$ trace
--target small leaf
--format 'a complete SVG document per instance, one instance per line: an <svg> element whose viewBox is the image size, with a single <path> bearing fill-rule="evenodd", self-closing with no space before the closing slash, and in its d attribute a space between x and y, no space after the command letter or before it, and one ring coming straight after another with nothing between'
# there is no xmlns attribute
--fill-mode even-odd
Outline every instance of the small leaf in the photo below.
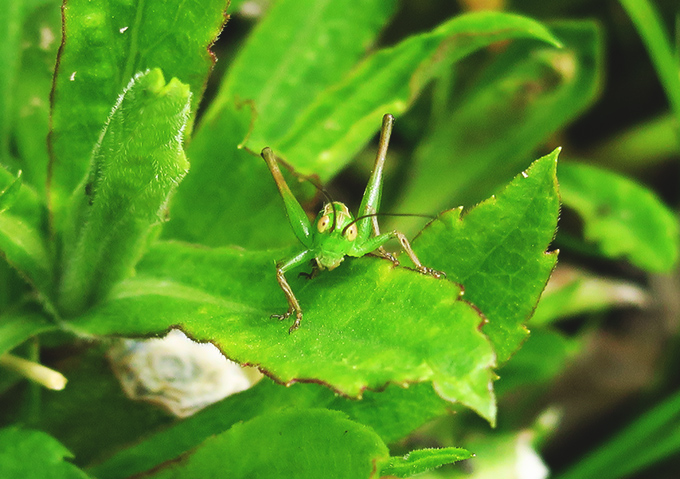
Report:
<svg viewBox="0 0 680 479"><path fill-rule="evenodd" d="M618 174L589 165L569 163L560 166L559 171L560 193L565 206L572 208L580 214L584 222L584 236L588 240L596 243L604 255L613 258L626 258L639 267L652 272L670 272L677 262L680 237L678 222L675 216L658 198L652 191Z"/></svg>
<svg viewBox="0 0 680 479"><path fill-rule="evenodd" d="M347 396L359 397L364 389L380 389L390 383L404 385L414 382L432 382L438 390L446 389L448 400L464 403L492 421L495 403L490 388L490 369L494 364L494 356L486 338L479 332L480 316L468 303L458 300L460 288L450 281L434 279L403 268L394 268L391 262L369 257L348 261L340 267L309 282L295 277L296 271L289 272L289 280L305 312L301 328L290 336L286 331L290 325L271 319L270 315L286 308L286 301L275 279L274 260L286 253L248 252L236 249L204 249L173 243L159 243L139 264L136 277L120 284L103 304L71 322L74 328L92 334L141 335L160 332L172 325L180 325L185 332L196 339L213 342L231 359L242 364L255 365L280 382L311 381L323 383Z"/></svg>
<svg viewBox="0 0 680 479"><path fill-rule="evenodd" d="M466 299L476 305L489 321L483 329L493 344L500 364L504 363L520 345L528 333L524 325L533 312L557 259L555 253L545 253L555 233L559 211L559 204L555 172L559 149L533 163L527 171L519 175L496 197L485 201L473 208L461 217L461 208L446 212L425 228L413 242L423 264L446 272L449 278L463 285Z"/></svg>
<svg viewBox="0 0 680 479"><path fill-rule="evenodd" d="M21 429L14 427L0 429L0 477L7 478L32 478L47 477L57 479L86 479L88 476L74 465L64 461L64 458L72 458L71 453L54 438L40 431Z"/></svg>
<svg viewBox="0 0 680 479"><path fill-rule="evenodd" d="M368 428L349 420L341 413L324 410L303 409L266 414L244 423L238 424L226 432L206 440L197 449L177 460L168 463L165 467L142 477L161 479L194 477L265 478L275 478L317 479L321 477L332 479L345 478L349 479L378 478L377 465L389 457L387 448L377 435Z"/></svg>
<svg viewBox="0 0 680 479"><path fill-rule="evenodd" d="M15 314L5 313L0 316L0 355L11 350L22 343L29 338L41 333L57 329L56 324L50 321L42 315L31 313L13 313Z"/></svg>
<svg viewBox="0 0 680 479"><path fill-rule="evenodd" d="M157 69L136 75L121 95L112 112L93 154L93 160L89 176L73 196L64 250L65 269L60 286L60 306L64 314L75 314L104 296L115 282L128 275L145 247L153 226L164 220L168 198L186 173L188 165L182 146L183 133L189 119L190 93L188 87L174 78L166 84L161 71Z"/></svg>
<svg viewBox="0 0 680 479"><path fill-rule="evenodd" d="M423 472L440 467L446 464L452 464L459 461L471 458L473 455L468 451L464 449L452 447L446 448L435 448L415 450L402 457L391 457L387 463L381 470L381 475L388 475L403 478L410 477Z"/></svg>
<svg viewBox="0 0 680 479"><path fill-rule="evenodd" d="M193 93L191 112L195 112L205 86L206 79L214 60L208 48L222 27L227 0L209 0L198 2L187 2L181 0L70 0L64 6L63 42L60 51L53 89L50 142L52 146L50 189L52 211L57 225L61 224L61 210L74 189L86 174L91 153L116 98L137 72L158 67L170 78L174 77L187 84Z"/></svg>

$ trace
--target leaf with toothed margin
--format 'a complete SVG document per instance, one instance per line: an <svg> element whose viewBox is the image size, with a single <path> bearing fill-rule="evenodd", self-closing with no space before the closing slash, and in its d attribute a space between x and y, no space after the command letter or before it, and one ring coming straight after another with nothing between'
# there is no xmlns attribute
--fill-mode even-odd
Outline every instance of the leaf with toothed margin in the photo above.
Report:
<svg viewBox="0 0 680 479"><path fill-rule="evenodd" d="M382 389L388 384L431 383L439 391L446 390L446 400L462 402L493 422L495 411L490 369L495 363L494 354L486 338L478 329L482 319L471 305L459 299L460 286L450 281L434 279L404 268L394 268L391 262L369 256L353 260L310 281L296 277L297 271L289 273L289 280L304 310L302 326L292 334L286 333L290 324L270 319L270 315L286 308L286 301L275 279L274 261L292 251L250 252L232 248L209 249L171 242L156 244L138 266L137 276L119 284L105 301L70 324L80 332L101 335L139 336L159 333L176 324L195 339L214 342L228 357L240 363L256 365L277 381L288 384L298 381L322 383L347 396L360 397L365 389Z"/></svg>
<svg viewBox="0 0 680 479"><path fill-rule="evenodd" d="M461 216L461 207L441 214L438 220L427 226L413 242L423 264L446 272L449 278L462 284L465 289L465 298L477 306L489 321L483 329L493 344L500 364L505 363L517 349L528 334L525 323L530 318L557 260L557 253L545 253L555 234L560 209L556 175L557 158L560 150L556 150L534 162L528 170L519 175L496 197L484 201Z"/></svg>

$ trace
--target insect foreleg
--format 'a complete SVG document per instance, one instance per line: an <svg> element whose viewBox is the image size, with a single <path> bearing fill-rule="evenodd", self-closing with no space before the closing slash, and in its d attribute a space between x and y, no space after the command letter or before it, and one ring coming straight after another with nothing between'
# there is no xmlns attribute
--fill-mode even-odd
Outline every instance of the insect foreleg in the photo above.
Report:
<svg viewBox="0 0 680 479"><path fill-rule="evenodd" d="M305 250L292 258L277 262L276 267L276 274L277 280L286 297L289 306L287 312L283 314L272 314L271 317L281 320L285 320L295 313L295 321L288 331L290 333L299 327L302 317L302 311L299 303L285 277L285 272L310 259L313 255L312 250Z"/></svg>

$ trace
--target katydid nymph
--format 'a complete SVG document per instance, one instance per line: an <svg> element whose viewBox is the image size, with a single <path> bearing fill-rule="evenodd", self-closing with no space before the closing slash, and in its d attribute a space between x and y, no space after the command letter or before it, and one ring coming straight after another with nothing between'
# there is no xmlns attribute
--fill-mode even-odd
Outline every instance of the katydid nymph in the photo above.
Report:
<svg viewBox="0 0 680 479"><path fill-rule="evenodd" d="M271 172L285 205L286 212L294 234L304 247L303 251L276 263L276 275L278 282L286 297L289 307L285 314L274 314L270 317L284 320L295 314L295 319L288 332L296 330L300 325L303 314L299 303L285 277L285 273L297 266L311 260L315 261L315 268L331 270L339 266L346 256L360 257L370 253L390 260L397 266L400 262L391 254L383 249L383 245L392 238L397 238L419 273L439 278L446 276L441 272L424 266L414 253L406 237L398 231L380 233L377 217L381 199L383 167L394 120L392 115L387 114L383 118L378 150L374 167L363 196L357 218L353 217L346 206L342 202L331 201L325 205L312 225L305 212L289 188L279 169L275 155L270 148L264 148L261 153Z"/></svg>

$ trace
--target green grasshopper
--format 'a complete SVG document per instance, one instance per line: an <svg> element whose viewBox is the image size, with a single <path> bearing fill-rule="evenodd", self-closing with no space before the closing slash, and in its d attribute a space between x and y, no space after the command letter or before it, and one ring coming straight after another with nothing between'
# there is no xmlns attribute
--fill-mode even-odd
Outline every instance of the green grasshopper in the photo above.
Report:
<svg viewBox="0 0 680 479"><path fill-rule="evenodd" d="M310 260L315 260L314 273L318 269L334 269L344 260L345 256L358 257L371 253L390 260L397 266L400 262L391 254L383 249L383 245L392 238L397 238L418 272L438 278L445 276L443 273L424 266L414 253L406 237L398 231L380 233L377 217L381 198L383 169L394 120L392 115L387 114L383 118L378 150L374 167L363 196L357 218L353 217L346 206L342 202L331 201L325 205L318 215L313 226L302 207L289 188L279 169L276 158L271 149L267 147L263 149L261 155L268 165L285 205L287 215L294 233L305 249L291 257L277 262L276 267L276 275L278 282L286 297L289 307L285 314L274 314L270 317L285 320L295 313L295 320L289 330L290 333L299 327L303 314L299 303L285 277L286 272Z"/></svg>

